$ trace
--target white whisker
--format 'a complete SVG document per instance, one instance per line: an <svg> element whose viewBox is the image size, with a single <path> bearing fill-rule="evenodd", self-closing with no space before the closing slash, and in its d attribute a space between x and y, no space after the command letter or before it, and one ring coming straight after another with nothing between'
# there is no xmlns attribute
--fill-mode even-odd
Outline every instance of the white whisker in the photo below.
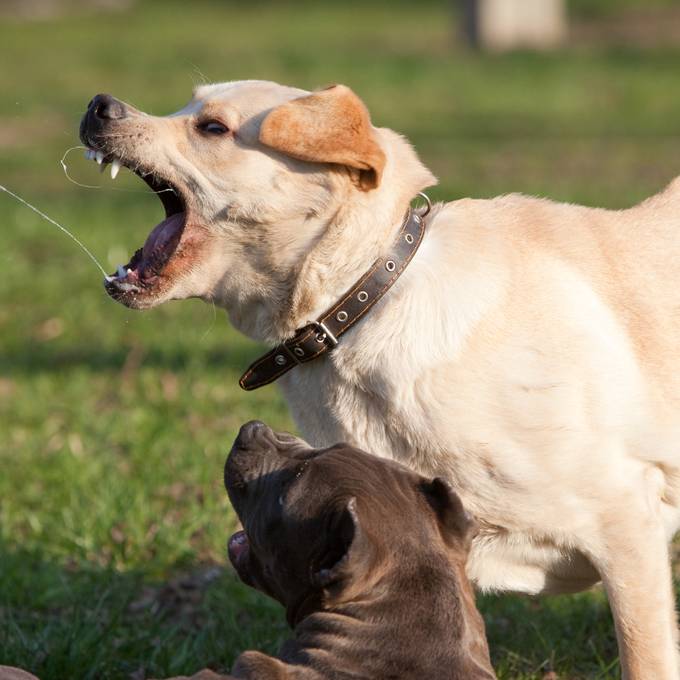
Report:
<svg viewBox="0 0 680 680"><path fill-rule="evenodd" d="M200 79L202 84L206 84L209 82L205 75L204 74L199 68L197 65L190 62L191 66L192 66L194 71L198 76ZM194 80L194 85L196 84Z"/></svg>
<svg viewBox="0 0 680 680"><path fill-rule="evenodd" d="M200 342L203 342L205 339L211 332L214 328L216 323L216 319L217 315L215 303L211 300L213 315L212 321L210 325L203 334L200 339Z"/></svg>

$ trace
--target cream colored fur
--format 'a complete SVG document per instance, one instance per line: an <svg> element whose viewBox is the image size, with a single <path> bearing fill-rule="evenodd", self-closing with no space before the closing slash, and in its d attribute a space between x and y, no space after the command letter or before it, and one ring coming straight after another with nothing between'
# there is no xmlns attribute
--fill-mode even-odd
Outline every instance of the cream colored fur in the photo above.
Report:
<svg viewBox="0 0 680 680"><path fill-rule="evenodd" d="M667 545L680 521L680 185L677 181L658 195L629 210L607 211L510 194L490 200L464 199L437 206L428 219L425 241L402 277L365 320L344 336L339 347L322 359L291 371L279 381L302 434L316 447L343 440L407 464L425 475L445 474L483 528L473 547L468 573L481 589L534 593L578 591L602 580L611 601L626 680L678 680L676 625ZM346 167L296 160L260 143L257 131L270 109L308 93L269 83L246 81L198 88L190 105L170 118L139 117L148 141L133 152L182 186L191 187L190 222L203 230L206 242L188 270L176 275L162 293L139 306L151 306L167 299L198 296L224 307L237 329L268 344L279 342L327 308L389 245L413 196L436 181L403 138L387 129L373 129L386 161L381 181L375 189L361 188ZM192 121L210 110L232 129L229 139L197 140L190 133Z"/></svg>

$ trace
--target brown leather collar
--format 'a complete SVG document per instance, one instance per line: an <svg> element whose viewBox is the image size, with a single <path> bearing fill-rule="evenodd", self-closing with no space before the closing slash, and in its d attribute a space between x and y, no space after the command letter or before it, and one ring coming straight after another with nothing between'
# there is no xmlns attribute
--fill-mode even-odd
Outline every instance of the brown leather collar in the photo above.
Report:
<svg viewBox="0 0 680 680"><path fill-rule="evenodd" d="M397 237L388 253L375 261L367 273L358 280L353 287L344 294L337 303L323 314L320 319L311 322L296 331L295 335L253 362L240 379L239 384L245 390L253 390L272 382L294 367L315 359L337 346L339 337L360 320L382 297L402 273L416 252L423 238L425 227L423 218L429 211L430 202L425 195L428 205L427 211L421 216L409 208Z"/></svg>

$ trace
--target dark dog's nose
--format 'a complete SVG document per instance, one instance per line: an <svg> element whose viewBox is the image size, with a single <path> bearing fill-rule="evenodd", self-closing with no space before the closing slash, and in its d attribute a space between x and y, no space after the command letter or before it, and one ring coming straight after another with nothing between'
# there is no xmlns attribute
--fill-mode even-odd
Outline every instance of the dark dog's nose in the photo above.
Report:
<svg viewBox="0 0 680 680"><path fill-rule="evenodd" d="M125 118L127 113L125 104L108 94L97 94L90 102L88 106L88 113L94 117L101 120L115 120Z"/></svg>
<svg viewBox="0 0 680 680"><path fill-rule="evenodd" d="M244 491L246 487L246 478L252 479L256 476L253 472L259 465L261 458L259 449L262 445L262 438L272 431L267 425L260 421L255 420L248 422L241 426L225 464L224 475L224 482L233 504L235 496Z"/></svg>
<svg viewBox="0 0 680 680"><path fill-rule="evenodd" d="M255 419L254 421L250 421L241 426L241 427L234 444L235 448L248 448L257 437L258 433L262 433L265 431L269 430L268 426L264 423Z"/></svg>

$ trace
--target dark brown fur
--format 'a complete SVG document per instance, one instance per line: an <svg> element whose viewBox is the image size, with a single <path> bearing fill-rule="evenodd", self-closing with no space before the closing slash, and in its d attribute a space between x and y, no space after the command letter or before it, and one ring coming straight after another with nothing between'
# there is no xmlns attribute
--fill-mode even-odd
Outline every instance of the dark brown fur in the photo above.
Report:
<svg viewBox="0 0 680 680"><path fill-rule="evenodd" d="M429 480L399 465L343 444L317 451L291 435L275 433L262 423L244 424L225 466L225 485L248 538L246 551L236 549L230 540L230 558L243 581L280 601L296 636L282 646L277 659L252 650L239 656L230 677L255 680L487 680L496 677L491 667L484 629L464 567L475 525L448 484L440 479ZM220 678L207 672L195 678Z"/></svg>

